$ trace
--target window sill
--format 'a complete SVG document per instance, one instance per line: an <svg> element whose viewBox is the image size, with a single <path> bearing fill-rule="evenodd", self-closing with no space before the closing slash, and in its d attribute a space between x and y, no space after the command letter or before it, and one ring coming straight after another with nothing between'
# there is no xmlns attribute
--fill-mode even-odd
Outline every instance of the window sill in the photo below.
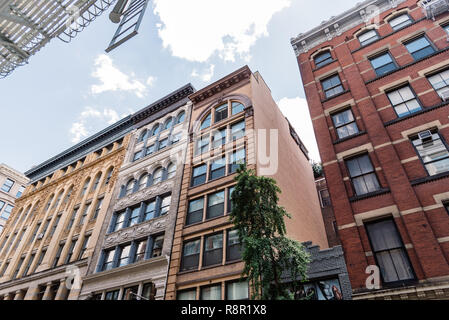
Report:
<svg viewBox="0 0 449 320"><path fill-rule="evenodd" d="M448 172L444 172L436 175L424 177L425 178L414 179L416 180L411 181L411 185L414 186L415 186L426 183L431 182L449 177L449 170Z"/></svg>
<svg viewBox="0 0 449 320"><path fill-rule="evenodd" d="M364 131L360 131L359 133L343 138L335 140L333 143L335 145L355 138L366 134L368 132Z"/></svg>
<svg viewBox="0 0 449 320"><path fill-rule="evenodd" d="M377 191L369 193L363 195L350 197L349 200L351 202L355 202L378 196L390 193L390 189L386 188L384 188Z"/></svg>
<svg viewBox="0 0 449 320"><path fill-rule="evenodd" d="M372 83L378 80L388 76L402 70L414 65L420 62L433 57L440 54L441 53L449 51L449 47L437 51L429 55L405 65L397 68L380 76L378 76L373 79L366 82L365 81L365 85L371 84Z"/></svg>
<svg viewBox="0 0 449 320"><path fill-rule="evenodd" d="M423 109L421 110L408 115L400 118L394 119L390 121L384 123L384 126L387 127L395 124L409 119L420 115L426 113L440 108L445 106L449 104L449 100L447 101L446 101L431 107L423 107Z"/></svg>
<svg viewBox="0 0 449 320"><path fill-rule="evenodd" d="M350 90L346 90L340 93L325 99L321 101L322 104L334 99L343 95L349 92L350 92Z"/></svg>

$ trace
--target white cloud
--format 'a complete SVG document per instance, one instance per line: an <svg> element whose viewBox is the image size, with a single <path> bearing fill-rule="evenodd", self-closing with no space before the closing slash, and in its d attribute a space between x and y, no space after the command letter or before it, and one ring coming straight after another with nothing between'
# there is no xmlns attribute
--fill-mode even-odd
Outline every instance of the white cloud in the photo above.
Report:
<svg viewBox="0 0 449 320"><path fill-rule="evenodd" d="M98 79L102 84L96 84L91 86L91 94L97 94L109 91L127 91L135 93L138 98L143 98L146 93L146 86L140 81L135 78L135 73L128 75L119 70L113 63L113 60L105 54L100 54L95 61L95 69L92 76Z"/></svg>
<svg viewBox="0 0 449 320"><path fill-rule="evenodd" d="M146 81L146 84L150 87L151 87L155 84L154 83L157 79L157 78L153 76L149 76Z"/></svg>
<svg viewBox="0 0 449 320"><path fill-rule="evenodd" d="M200 75L196 69L195 68L192 72L191 76L200 78L201 80L205 82L209 82L212 78L214 74L215 66L216 65L211 64L209 68L204 70Z"/></svg>
<svg viewBox="0 0 449 320"><path fill-rule="evenodd" d="M73 123L69 131L71 135L71 140L73 143L77 143L87 137L92 133L98 131L106 125L111 125L127 115L125 113L119 116L118 112L113 109L108 108L104 108L100 110L87 106L80 114L76 122Z"/></svg>
<svg viewBox="0 0 449 320"><path fill-rule="evenodd" d="M237 55L249 61L251 48L259 38L268 35L267 26L274 14L290 6L291 0L230 0L226 1L214 0L196 0L193 6L191 1L181 0L154 0L154 13L158 15L162 23L156 25L164 47L169 48L174 56L186 59L190 61L203 62L207 61L216 52L224 61L234 61Z"/></svg>
<svg viewBox="0 0 449 320"><path fill-rule="evenodd" d="M311 119L306 99L298 97L294 98L283 98L278 102L278 106L279 106L282 112L288 119L303 142L309 152L309 157L313 160L320 161L320 157Z"/></svg>

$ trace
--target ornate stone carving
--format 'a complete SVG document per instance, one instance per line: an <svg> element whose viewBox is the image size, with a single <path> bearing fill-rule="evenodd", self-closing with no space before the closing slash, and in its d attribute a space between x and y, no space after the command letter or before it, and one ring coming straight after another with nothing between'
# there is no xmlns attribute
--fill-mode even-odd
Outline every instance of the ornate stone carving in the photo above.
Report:
<svg viewBox="0 0 449 320"><path fill-rule="evenodd" d="M173 188L173 181L166 181L159 184L142 190L130 195L118 200L114 207L114 211L121 210L138 203L149 199L165 192Z"/></svg>

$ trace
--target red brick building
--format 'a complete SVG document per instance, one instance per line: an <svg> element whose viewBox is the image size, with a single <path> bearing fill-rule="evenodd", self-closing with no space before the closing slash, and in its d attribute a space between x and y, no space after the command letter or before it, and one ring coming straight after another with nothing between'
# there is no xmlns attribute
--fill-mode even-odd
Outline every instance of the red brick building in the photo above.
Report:
<svg viewBox="0 0 449 320"><path fill-rule="evenodd" d="M365 1L311 30L291 40L298 62L335 215L340 239L342 243L355 299L440 299L449 298L449 33L449 0L418 1L414 0L372 0ZM368 276L367 267L375 265L380 268L380 286L370 290L366 284Z"/></svg>

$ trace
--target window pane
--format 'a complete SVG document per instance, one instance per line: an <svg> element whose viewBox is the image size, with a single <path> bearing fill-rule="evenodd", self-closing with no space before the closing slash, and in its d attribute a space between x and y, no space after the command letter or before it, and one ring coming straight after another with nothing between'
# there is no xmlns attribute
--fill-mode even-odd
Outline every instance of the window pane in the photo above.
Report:
<svg viewBox="0 0 449 320"><path fill-rule="evenodd" d="M244 137L245 133L245 121L241 121L231 126L231 137L232 141L234 141Z"/></svg>
<svg viewBox="0 0 449 320"><path fill-rule="evenodd" d="M376 31L375 30L371 30L367 32L366 32L359 36L359 40L361 44L362 45L366 45L378 39L378 36Z"/></svg>
<svg viewBox="0 0 449 320"><path fill-rule="evenodd" d="M206 182L206 177L207 165L205 164L203 165L202 165L193 169L192 184L192 186L196 186L202 184Z"/></svg>
<svg viewBox="0 0 449 320"><path fill-rule="evenodd" d="M196 289L191 289L193 290L182 291L178 292L177 295L177 300L196 300Z"/></svg>
<svg viewBox="0 0 449 320"><path fill-rule="evenodd" d="M201 124L200 129L201 130L205 129L209 127L211 123L211 114L208 114L208 115L203 121Z"/></svg>
<svg viewBox="0 0 449 320"><path fill-rule="evenodd" d="M242 104L238 102L232 102L232 115L239 114L237 113L243 112L244 108L243 104Z"/></svg>
<svg viewBox="0 0 449 320"><path fill-rule="evenodd" d="M214 161L211 164L210 180L213 180L224 176L225 174L225 169L226 159L225 157Z"/></svg>
<svg viewBox="0 0 449 320"><path fill-rule="evenodd" d="M156 203L154 200L153 202L147 203L145 208L144 217L144 221L147 221L154 218L155 216L155 211Z"/></svg>
<svg viewBox="0 0 449 320"><path fill-rule="evenodd" d="M209 266L219 264L222 262L223 254L223 234L221 233L215 235L209 236L205 238L204 253L204 257L203 266Z"/></svg>
<svg viewBox="0 0 449 320"><path fill-rule="evenodd" d="M207 219L209 219L224 215L224 191L208 195L208 202Z"/></svg>
<svg viewBox="0 0 449 320"><path fill-rule="evenodd" d="M391 56L387 53L384 54L378 57L374 58L370 60L373 67L374 68L376 69L389 63L393 62Z"/></svg>
<svg viewBox="0 0 449 320"><path fill-rule="evenodd" d="M238 281L240 282L236 282L228 283L226 285L226 299L229 300L245 300L249 299L249 293L248 282L246 281Z"/></svg>
<svg viewBox="0 0 449 320"><path fill-rule="evenodd" d="M327 51L315 57L315 64L317 68L325 65L331 62L332 62L332 57L330 52L328 51Z"/></svg>
<svg viewBox="0 0 449 320"><path fill-rule="evenodd" d="M189 202L189 210L186 223L188 225L202 221L203 217L204 199L205 198L201 198L199 199L193 200Z"/></svg>
<svg viewBox="0 0 449 320"><path fill-rule="evenodd" d="M161 202L161 207L160 214L161 216L167 214L169 210L171 201L171 196L166 196L168 197L164 197Z"/></svg>
<svg viewBox="0 0 449 320"><path fill-rule="evenodd" d="M370 236L371 243L375 252L380 251L397 248L402 246L401 240L399 235L392 220L385 220L379 222L373 223L366 226L368 232Z"/></svg>
<svg viewBox="0 0 449 320"><path fill-rule="evenodd" d="M161 182L162 180L163 171L162 168L160 168L156 170L153 174L153 184L155 184Z"/></svg>
<svg viewBox="0 0 449 320"><path fill-rule="evenodd" d="M227 118L228 114L228 103L226 103L220 106L215 109L215 123L216 123L226 118Z"/></svg>
<svg viewBox="0 0 449 320"><path fill-rule="evenodd" d="M410 18L407 14L403 14L391 20L390 21L390 25L392 26L393 30L398 30L403 27L412 23L411 19Z"/></svg>
<svg viewBox="0 0 449 320"><path fill-rule="evenodd" d="M221 300L221 284L213 286L201 288L201 294L200 299L203 300Z"/></svg>

